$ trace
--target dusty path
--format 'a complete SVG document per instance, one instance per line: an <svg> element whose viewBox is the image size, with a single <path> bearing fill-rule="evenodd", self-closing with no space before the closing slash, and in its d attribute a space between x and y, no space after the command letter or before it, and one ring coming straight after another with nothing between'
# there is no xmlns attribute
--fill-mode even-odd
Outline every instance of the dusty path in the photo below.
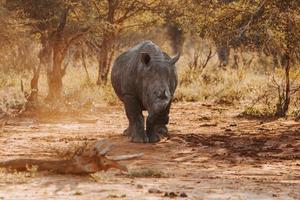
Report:
<svg viewBox="0 0 300 200"><path fill-rule="evenodd" d="M36 173L32 172L9 174L0 171L0 199L168 199L172 197L180 199L187 195L186 199L238 199L278 199L287 200L291 199L300 200L300 124L291 120L251 120L237 117L237 111L224 109L221 106L197 103L176 103L172 109L169 129L172 137L157 144L137 144L129 143L127 139L120 135L127 125L126 119L121 107L100 107L95 114L84 114L58 119L41 118L35 119L26 118L10 120L3 126L0 135L0 160L22 157L39 158L57 158L57 152L72 148L83 142L90 142L104 138L116 143L113 154L145 152L145 156L141 159L128 163L129 175L114 171L106 173L98 173L90 177L63 175L57 175L46 172Z"/></svg>

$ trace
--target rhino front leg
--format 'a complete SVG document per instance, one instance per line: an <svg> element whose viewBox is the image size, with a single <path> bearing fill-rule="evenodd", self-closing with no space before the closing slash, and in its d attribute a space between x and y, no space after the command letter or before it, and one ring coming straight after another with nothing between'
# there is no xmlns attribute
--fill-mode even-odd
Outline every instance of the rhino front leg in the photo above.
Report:
<svg viewBox="0 0 300 200"><path fill-rule="evenodd" d="M131 133L129 125L128 128L127 128L123 131L123 135L126 136L131 137Z"/></svg>
<svg viewBox="0 0 300 200"><path fill-rule="evenodd" d="M155 132L162 136L167 137L168 135L168 130L167 125L169 122L169 115L170 111L171 103L170 103L164 112L160 114L157 118L155 125Z"/></svg>
<svg viewBox="0 0 300 200"><path fill-rule="evenodd" d="M148 136L150 142L157 142L160 140L160 136L167 136L168 134L168 130L166 125L168 124L169 120L169 106L166 111L159 114L149 114L149 115L146 122L146 132Z"/></svg>
<svg viewBox="0 0 300 200"><path fill-rule="evenodd" d="M150 142L144 130L144 118L142 114L142 109L139 102L138 101L135 97L130 95L126 95L124 98L125 109L127 117L129 121L129 127L123 132L127 132L128 135L131 136L131 141L137 143L146 143Z"/></svg>

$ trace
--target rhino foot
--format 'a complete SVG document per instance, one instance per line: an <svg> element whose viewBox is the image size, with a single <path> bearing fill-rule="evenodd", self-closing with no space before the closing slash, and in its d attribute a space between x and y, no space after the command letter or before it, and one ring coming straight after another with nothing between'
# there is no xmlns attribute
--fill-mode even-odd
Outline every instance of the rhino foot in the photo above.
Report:
<svg viewBox="0 0 300 200"><path fill-rule="evenodd" d="M142 135L136 135L132 136L131 141L135 143L149 143L149 139L146 134Z"/></svg>
<svg viewBox="0 0 300 200"><path fill-rule="evenodd" d="M168 137L169 136L168 132L168 128L164 125L159 125L155 127L155 133L159 134L161 137Z"/></svg>
<svg viewBox="0 0 300 200"><path fill-rule="evenodd" d="M122 135L125 136L126 136L130 137L131 135L130 131L129 130L129 126L128 128L124 130Z"/></svg>
<svg viewBox="0 0 300 200"><path fill-rule="evenodd" d="M157 134L153 133L148 135L149 141L151 143L155 143L160 141L160 136Z"/></svg>

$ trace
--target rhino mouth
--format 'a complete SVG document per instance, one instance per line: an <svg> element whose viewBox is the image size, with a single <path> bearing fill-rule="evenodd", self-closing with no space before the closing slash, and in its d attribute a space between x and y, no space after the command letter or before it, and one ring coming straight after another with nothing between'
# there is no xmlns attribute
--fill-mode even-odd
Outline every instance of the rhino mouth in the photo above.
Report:
<svg viewBox="0 0 300 200"><path fill-rule="evenodd" d="M158 99L160 100L156 100L153 105L153 112L156 113L160 113L164 112L167 108L170 102L170 99L162 100Z"/></svg>
<svg viewBox="0 0 300 200"><path fill-rule="evenodd" d="M166 110L171 100L171 94L169 90L167 89L160 89L162 90L155 91L154 94L154 100L152 106L154 113L161 113Z"/></svg>

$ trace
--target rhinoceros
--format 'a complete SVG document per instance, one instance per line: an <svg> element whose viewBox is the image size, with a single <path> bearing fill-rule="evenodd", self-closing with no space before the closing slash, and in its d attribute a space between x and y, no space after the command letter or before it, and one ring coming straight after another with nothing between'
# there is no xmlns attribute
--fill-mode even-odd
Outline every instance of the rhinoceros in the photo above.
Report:
<svg viewBox="0 0 300 200"><path fill-rule="evenodd" d="M114 90L118 97L123 103L125 107L125 111L129 122L129 126L124 132L124 134L130 137L132 142L141 143L158 142L162 136L166 136L168 133L167 125L169 121L169 113L173 95L177 86L177 74L175 64L179 59L180 55L179 53L172 58L166 53L161 50L156 44L151 41L144 41L118 56L113 65L111 75L111 80ZM144 130L144 117L142 111L148 110L148 116L146 122L146 130Z"/></svg>

